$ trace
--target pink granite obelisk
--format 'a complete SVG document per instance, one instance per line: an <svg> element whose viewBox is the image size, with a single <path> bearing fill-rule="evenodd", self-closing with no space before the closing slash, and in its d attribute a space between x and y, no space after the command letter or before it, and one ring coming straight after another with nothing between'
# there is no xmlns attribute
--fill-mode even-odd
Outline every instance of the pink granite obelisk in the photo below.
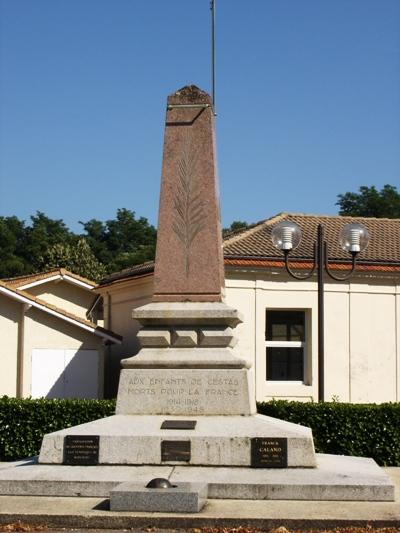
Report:
<svg viewBox="0 0 400 533"><path fill-rule="evenodd" d="M214 116L210 95L191 84L168 96L165 132L155 269L153 302L221 302L224 284L224 275L215 143Z"/></svg>
<svg viewBox="0 0 400 533"><path fill-rule="evenodd" d="M314 467L316 463L310 428L293 429L295 425L256 414L254 385L250 360L234 349L235 339L233 329L243 321L239 310L224 303L222 291L224 284L215 155L213 113L210 97L196 87L189 85L169 97L165 139L155 278L155 301L132 309L132 317L142 325L137 337L141 346L139 353L123 360L117 400L115 417L90 423L87 435L100 435L99 461L105 464L179 466L179 471L192 467L235 467L226 477L236 480L248 477L248 468L241 473L240 467L261 466L259 458L254 462L254 446L259 442L287 440L288 466ZM40 462L62 462L63 450L55 432L44 439ZM66 430L75 436L80 434L79 427ZM203 473L211 483L215 473ZM221 476L225 485L225 472Z"/></svg>

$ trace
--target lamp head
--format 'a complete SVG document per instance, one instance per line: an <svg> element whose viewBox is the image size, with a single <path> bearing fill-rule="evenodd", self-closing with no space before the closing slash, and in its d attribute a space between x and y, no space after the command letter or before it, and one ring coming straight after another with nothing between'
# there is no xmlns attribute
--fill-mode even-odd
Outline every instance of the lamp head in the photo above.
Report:
<svg viewBox="0 0 400 533"><path fill-rule="evenodd" d="M274 227L271 233L272 242L275 247L284 252L287 253L296 248L299 244L301 240L302 234L301 230L299 226L293 222L289 221L281 221Z"/></svg>
<svg viewBox="0 0 400 533"><path fill-rule="evenodd" d="M362 251L368 246L369 240L369 233L366 227L359 223L351 223L345 225L342 229L340 234L339 239L340 244L344 250L352 254L357 254Z"/></svg>

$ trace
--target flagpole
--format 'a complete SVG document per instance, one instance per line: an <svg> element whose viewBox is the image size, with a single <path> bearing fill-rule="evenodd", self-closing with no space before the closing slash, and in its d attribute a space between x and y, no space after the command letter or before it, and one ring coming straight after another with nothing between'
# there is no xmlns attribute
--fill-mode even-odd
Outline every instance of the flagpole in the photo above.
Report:
<svg viewBox="0 0 400 533"><path fill-rule="evenodd" d="M212 88L212 100L213 104L214 114L216 117L216 92L215 87L216 83L215 74L215 69L216 65L215 58L215 6L216 0L210 0L211 18L211 56L212 70L211 74Z"/></svg>

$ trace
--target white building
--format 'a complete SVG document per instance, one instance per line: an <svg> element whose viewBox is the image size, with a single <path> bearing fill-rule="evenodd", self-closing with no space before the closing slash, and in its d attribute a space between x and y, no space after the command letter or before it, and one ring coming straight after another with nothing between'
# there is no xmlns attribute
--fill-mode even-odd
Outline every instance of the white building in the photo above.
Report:
<svg viewBox="0 0 400 533"><path fill-rule="evenodd" d="M282 214L224 238L224 247L226 290L226 303L240 310L245 320L235 330L239 342L234 349L240 356L251 360L258 401L280 398L299 400L318 400L318 296L316 274L308 281L293 280L286 271L283 256L271 243L271 229L282 220L290 220L301 226L303 237L300 246L290 254L293 268L303 273L311 269L318 224L323 224L329 248L330 266L336 274L341 274L351 267L351 259L337 243L341 227L348 222L360 222L368 228L371 240L367 249L359 255L356 273L347 282L335 282L325 275L325 337L324 376L325 400L336 399L343 402L389 402L400 401L400 220ZM136 336L139 326L131 318L132 309L148 303L152 296L153 263L147 263L114 274L104 279L95 290L103 296L105 327L123 336L122 344L108 345L109 371L108 394L115 395L120 359L137 353L139 348Z"/></svg>
<svg viewBox="0 0 400 533"><path fill-rule="evenodd" d="M104 372L104 356L108 343L121 343L121 338L114 333L103 328L96 317L96 304L100 301L94 291L95 283L63 269L57 269L48 272L0 281L0 333L2 341L0 349L1 372L0 377L0 395L23 397L70 398L97 398L103 396Z"/></svg>

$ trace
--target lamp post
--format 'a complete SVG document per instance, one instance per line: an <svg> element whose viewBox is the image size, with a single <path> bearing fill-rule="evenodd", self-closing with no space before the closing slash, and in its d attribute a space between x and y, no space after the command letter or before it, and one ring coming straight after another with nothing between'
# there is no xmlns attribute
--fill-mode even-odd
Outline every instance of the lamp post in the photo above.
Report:
<svg viewBox="0 0 400 533"><path fill-rule="evenodd" d="M314 254L313 265L310 271L304 274L300 274L293 271L290 265L289 258L289 253L300 244L302 233L300 227L292 221L282 221L273 228L271 237L274 246L283 252L285 260L285 266L288 273L294 278L298 280L305 280L311 278L317 270L318 292L318 401L324 401L324 271L332 278L337 281L344 281L350 278L355 271L357 255L367 247L369 240L369 234L367 229L362 224L356 223L346 224L342 229L340 234L339 241L343 249L351 255L352 259L351 269L345 274L340 276L333 273L329 266L328 251L328 245L324 238L324 228L322 224L318 225L317 239L314 243Z"/></svg>

